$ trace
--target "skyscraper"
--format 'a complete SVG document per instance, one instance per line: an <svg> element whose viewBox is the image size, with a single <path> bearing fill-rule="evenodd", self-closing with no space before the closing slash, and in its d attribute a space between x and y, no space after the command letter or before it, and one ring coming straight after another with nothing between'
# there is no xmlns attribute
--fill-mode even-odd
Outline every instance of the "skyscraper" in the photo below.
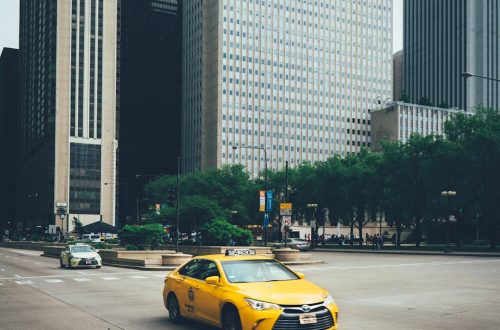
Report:
<svg viewBox="0 0 500 330"><path fill-rule="evenodd" d="M181 122L182 22L182 2L178 0L121 0L120 67L120 128L119 149L120 171L119 175L121 215L121 220L130 215L135 220L136 195L147 178L136 179L136 175L174 174L177 170L177 158L180 153Z"/></svg>
<svg viewBox="0 0 500 330"><path fill-rule="evenodd" d="M279 168L287 161L293 166L302 162L324 160L334 155L347 155L370 145L370 110L381 100L391 99L392 92L392 0L365 1L295 0L284 1L264 0L193 0L185 3L183 10L183 116L182 161L184 170L189 171L218 167L227 164L242 163L253 176L264 169L266 153L269 168Z"/></svg>
<svg viewBox="0 0 500 330"><path fill-rule="evenodd" d="M404 82L404 53L402 49L393 55L393 101L399 101L402 95ZM406 90L405 93L406 95Z"/></svg>
<svg viewBox="0 0 500 330"><path fill-rule="evenodd" d="M500 3L495 0L404 0L404 55L405 81L404 86L412 103L422 103L461 108L469 111L478 104L496 108L500 108L500 86L498 82L477 77L464 78L464 72L491 78L499 79L500 65L499 33Z"/></svg>
<svg viewBox="0 0 500 330"><path fill-rule="evenodd" d="M117 160L117 98L118 0L82 0L60 1L45 0L41 1L21 0L20 19L21 110L20 117L21 127L18 204L19 208L18 219L25 228L55 224L65 231L71 228L73 218L77 218L84 224L100 220L114 224L116 215L115 208Z"/></svg>
<svg viewBox="0 0 500 330"><path fill-rule="evenodd" d="M3 229L11 230L16 210L15 208L16 202L15 198L17 187L15 179L17 175L17 156L18 144L17 127L19 111L19 53L18 49L4 48L0 56L0 162L0 236L4 234Z"/></svg>

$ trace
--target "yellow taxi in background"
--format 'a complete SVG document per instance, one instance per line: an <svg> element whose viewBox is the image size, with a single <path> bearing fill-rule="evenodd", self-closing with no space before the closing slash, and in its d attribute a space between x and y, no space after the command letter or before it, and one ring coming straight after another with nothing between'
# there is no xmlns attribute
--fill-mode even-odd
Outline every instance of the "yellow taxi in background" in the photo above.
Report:
<svg viewBox="0 0 500 330"><path fill-rule="evenodd" d="M166 277L163 293L164 304L168 311L172 322L177 323L183 318L190 318L229 330L326 330L337 329L338 308L333 298L327 291L304 279L304 275L293 271L274 259L255 254L255 250L235 250L227 250L225 255L211 255L195 257L172 272Z"/></svg>

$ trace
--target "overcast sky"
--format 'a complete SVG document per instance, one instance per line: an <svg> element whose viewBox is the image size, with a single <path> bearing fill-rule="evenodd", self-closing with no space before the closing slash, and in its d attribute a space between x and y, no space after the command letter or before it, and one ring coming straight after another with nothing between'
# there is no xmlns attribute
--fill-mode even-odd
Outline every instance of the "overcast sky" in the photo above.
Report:
<svg viewBox="0 0 500 330"><path fill-rule="evenodd" d="M4 47L18 48L19 20L19 0L0 0L0 50ZM403 0L392 0L393 2L394 13L393 18L393 53L401 49L403 45L403 37L402 33L403 27L402 23L403 17L402 6L403 8Z"/></svg>

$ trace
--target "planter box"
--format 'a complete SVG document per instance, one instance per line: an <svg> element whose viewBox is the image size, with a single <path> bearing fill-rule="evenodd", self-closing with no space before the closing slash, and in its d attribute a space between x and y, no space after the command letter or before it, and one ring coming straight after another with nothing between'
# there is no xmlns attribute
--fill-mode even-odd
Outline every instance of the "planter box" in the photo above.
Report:
<svg viewBox="0 0 500 330"><path fill-rule="evenodd" d="M243 247L237 246L179 246L179 251L180 251L186 254L190 254L196 256L202 255L225 254L226 250L235 249L251 249L256 250L256 255L261 255L272 256L271 247L265 247L247 246Z"/></svg>

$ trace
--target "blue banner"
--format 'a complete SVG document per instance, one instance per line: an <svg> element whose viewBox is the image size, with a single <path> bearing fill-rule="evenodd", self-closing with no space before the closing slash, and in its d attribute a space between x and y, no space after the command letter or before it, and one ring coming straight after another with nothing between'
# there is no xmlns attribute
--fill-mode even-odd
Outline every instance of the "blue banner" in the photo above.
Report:
<svg viewBox="0 0 500 330"><path fill-rule="evenodd" d="M264 213L264 218L263 227L266 228L268 227L269 223L269 215L268 213Z"/></svg>
<svg viewBox="0 0 500 330"><path fill-rule="evenodd" d="M272 212L273 196L273 195L272 191L266 191L266 212Z"/></svg>

